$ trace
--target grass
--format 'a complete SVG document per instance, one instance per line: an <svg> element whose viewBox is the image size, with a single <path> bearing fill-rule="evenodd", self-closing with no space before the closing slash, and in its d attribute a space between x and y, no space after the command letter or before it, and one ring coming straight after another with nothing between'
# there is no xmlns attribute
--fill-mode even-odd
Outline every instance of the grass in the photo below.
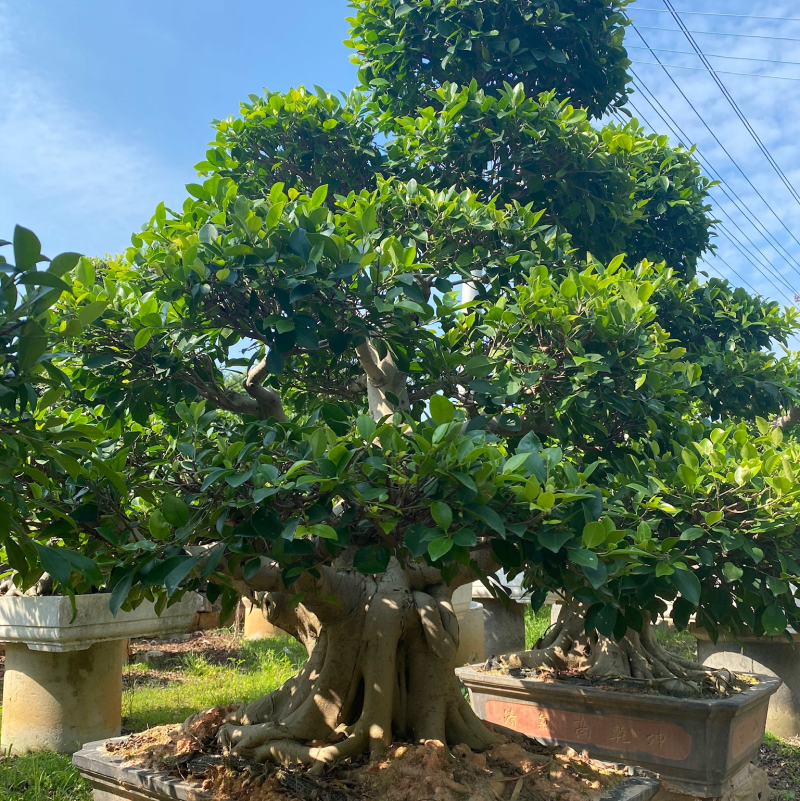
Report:
<svg viewBox="0 0 800 801"><path fill-rule="evenodd" d="M532 649L537 641L544 635L551 624L551 614L549 605L542 606L535 614L529 604L525 610L525 641L527 649Z"/></svg>
<svg viewBox="0 0 800 801"><path fill-rule="evenodd" d="M800 743L796 737L791 741L783 740L767 732L761 749L760 766L767 770L770 777L771 790L771 801L793 801L800 798Z"/></svg>
<svg viewBox="0 0 800 801"><path fill-rule="evenodd" d="M210 665L202 655L190 653L184 657L180 672L180 680L171 682L165 686L153 686L147 683L143 675L141 684L135 680L145 669L138 665L131 665L126 670L131 687L125 691L123 699L123 726L130 731L139 731L149 727L181 722L196 711L237 702L250 702L275 689L296 672L306 659L305 649L295 640L288 637L253 641L243 641L239 658L222 665Z"/></svg>
<svg viewBox="0 0 800 801"><path fill-rule="evenodd" d="M41 753L12 758L0 758L0 801L91 801L92 795L89 784L81 779L76 769L72 767L69 756Z"/></svg>

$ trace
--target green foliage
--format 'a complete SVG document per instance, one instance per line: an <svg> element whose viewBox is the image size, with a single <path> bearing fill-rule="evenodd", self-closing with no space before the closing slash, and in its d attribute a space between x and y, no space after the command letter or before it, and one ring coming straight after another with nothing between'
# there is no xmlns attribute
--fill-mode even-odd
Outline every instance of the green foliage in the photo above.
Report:
<svg viewBox="0 0 800 801"><path fill-rule="evenodd" d="M0 511L7 563L29 584L46 569L67 593L107 589L114 610L154 598L161 608L191 588L234 602L230 572L252 579L266 556L278 563L286 588L351 548L354 568L366 574L384 571L392 557L438 569L445 580L488 555L511 576L522 574L537 606L550 588L568 591L591 607L586 625L616 635L673 599L680 627L695 613L714 635L719 627L775 634L799 622L793 589L800 579L800 543L796 534L799 445L767 422L798 402L796 357L770 352L797 331L797 313L694 272L709 242L708 188L691 153L631 123L594 128L588 121L625 96L624 19L618 2L589 2L357 0L352 41L360 55L362 89L340 100L318 89L252 96L239 117L216 122L216 137L180 210L159 207L122 256L102 261L62 255L42 271L39 240L22 228L14 238L15 268L2 262ZM367 384L388 414L370 416ZM382 365L401 377L390 389Z"/></svg>
<svg viewBox="0 0 800 801"><path fill-rule="evenodd" d="M665 262L692 277L699 256L709 245L706 197L710 182L701 175L698 163L685 148L669 148L666 136L647 135L635 120L623 126L612 123L597 131L588 123L585 109L554 99L554 92L528 96L522 83L513 87L508 83L487 94L474 80L468 88L447 82L432 95L436 104L399 119L386 112L381 126L389 133L386 168L424 185L444 189L454 186L468 187L486 197L496 197L500 205L517 201L544 210L544 220L564 227L573 234L573 246L606 261L625 251L633 263L645 258Z"/></svg>
<svg viewBox="0 0 800 801"><path fill-rule="evenodd" d="M351 0L356 11L348 44L355 49L361 85L374 90L392 115L400 116L428 103L431 92L449 81L467 86L474 79L481 90L496 91L506 83L521 83L529 96L554 89L558 97L587 108L595 117L625 102L628 59L622 44L626 20L621 11L626 3L606 0L544 0L500 0L490 3L472 0L406 2L402 0Z"/></svg>

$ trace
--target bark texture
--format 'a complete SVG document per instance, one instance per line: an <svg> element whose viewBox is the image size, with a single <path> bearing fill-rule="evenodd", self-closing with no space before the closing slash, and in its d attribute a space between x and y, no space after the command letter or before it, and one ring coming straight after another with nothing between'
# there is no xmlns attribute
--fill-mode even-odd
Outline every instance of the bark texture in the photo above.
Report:
<svg viewBox="0 0 800 801"><path fill-rule="evenodd" d="M590 634L585 633L585 607L565 604L556 623L533 650L508 654L500 658L502 663L511 669L520 668L578 672L590 677L613 679L629 679L649 684L662 692L684 695L699 695L706 690L727 695L736 689L736 678L728 671L713 669L667 651L658 641L650 621L646 616L641 630L628 629L621 641L606 637L595 631Z"/></svg>
<svg viewBox="0 0 800 801"><path fill-rule="evenodd" d="M459 633L450 598L458 582L447 586L438 575L414 565L403 567L393 559L386 574L366 577L344 566L323 569L319 579L305 578L305 600L292 608L289 592L268 589L257 596L271 622L295 636L309 650L309 659L301 671L276 691L232 713L219 735L222 745L238 757L287 764L304 763L317 773L332 762L368 751L373 758L381 757L395 736L420 742L431 740L483 750L497 740L474 714L461 691L454 669ZM268 564L260 577L252 580L256 588L275 583Z"/></svg>

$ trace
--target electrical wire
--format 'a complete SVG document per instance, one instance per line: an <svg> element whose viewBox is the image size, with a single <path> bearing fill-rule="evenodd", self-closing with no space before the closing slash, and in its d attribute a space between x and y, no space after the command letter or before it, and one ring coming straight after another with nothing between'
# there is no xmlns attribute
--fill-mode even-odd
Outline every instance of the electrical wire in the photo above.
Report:
<svg viewBox="0 0 800 801"><path fill-rule="evenodd" d="M763 237L776 252L791 268L800 275L800 265L756 216L733 188L728 186L722 178L721 174L699 148L695 147L695 153L714 179L718 180L720 190L739 212L746 222L750 223L758 234ZM634 75L634 84L674 136L688 148L690 139L670 114L636 73L632 71ZM719 206L719 211L724 214L750 244L753 249L758 252L773 271L782 278L781 274L763 251L733 219L724 206ZM645 119L631 100L629 104L653 131L657 129Z"/></svg>
<svg viewBox="0 0 800 801"><path fill-rule="evenodd" d="M796 81L800 81L800 77L779 76L775 75L752 73L723 70L716 70L716 73L722 74L781 80ZM715 72L705 67L693 67L685 65L670 64L662 62L652 62L640 61L636 63L655 66L661 66L696 71Z"/></svg>
<svg viewBox="0 0 800 801"><path fill-rule="evenodd" d="M783 41L800 42L800 38L792 37L780 37L755 34L746 34L729 32L713 31L707 31L689 30L694 34L735 37L744 38L750 38ZM677 33L682 32L678 29L653 26L647 26L641 25L637 27L642 29L663 31Z"/></svg>
<svg viewBox="0 0 800 801"><path fill-rule="evenodd" d="M706 121L666 67L662 67L663 71L712 137L717 144L733 164L744 179L769 210L771 213L797 245L800 246L800 241L782 219L746 174L723 143L710 127ZM646 46L649 48L649 44L635 24L631 25ZM653 53L657 62L661 65L661 60L657 54ZM632 74L636 75L635 71L631 69Z"/></svg>
<svg viewBox="0 0 800 801"><path fill-rule="evenodd" d="M786 61L743 56L735 56L719 54L707 53L705 55L710 58L718 58L730 60L743 60L774 64L800 66L800 61ZM626 48L646 50L675 54L679 54L695 56L696 52L653 47L649 48L639 45L625 44Z"/></svg>
<svg viewBox="0 0 800 801"><path fill-rule="evenodd" d="M758 255L754 252L748 252L746 247L732 236L726 227L721 226L720 230L723 236L750 262L754 261L753 266L779 295L787 298L789 297L783 289L777 285L770 275L774 275L780 283L786 284L793 296L795 291L788 282L772 264L760 248L744 232L740 231L750 244L754 250L760 254L762 259L761 263L770 274L769 276L760 268ZM629 103L639 118L655 132L655 128L630 100ZM657 110L654 105L655 110L670 130L679 138L686 138L677 135L672 127ZM742 276L731 267L730 269L736 274L738 278L750 287L754 292L758 293ZM735 226L736 223L724 208L720 206L720 210ZM624 123L624 120L619 112L615 112L618 119ZM745 215L745 219L754 224L750 219Z"/></svg>
<svg viewBox="0 0 800 801"><path fill-rule="evenodd" d="M708 69L714 80L748 132L796 202L800 207L800 195L762 140L723 82L718 76L713 66L695 40L673 7L671 0L664 0L665 5L672 13L673 17L683 31L690 44L700 58L702 62Z"/></svg>
<svg viewBox="0 0 800 801"><path fill-rule="evenodd" d="M800 18L786 17L788 18L779 17L741 14L735 14L716 12L710 12L679 10L680 15L681 14L735 18L752 19L759 19L785 22L790 21L796 21L800 22ZM647 11L659 13L669 13L663 9L651 8L636 5L636 11Z"/></svg>

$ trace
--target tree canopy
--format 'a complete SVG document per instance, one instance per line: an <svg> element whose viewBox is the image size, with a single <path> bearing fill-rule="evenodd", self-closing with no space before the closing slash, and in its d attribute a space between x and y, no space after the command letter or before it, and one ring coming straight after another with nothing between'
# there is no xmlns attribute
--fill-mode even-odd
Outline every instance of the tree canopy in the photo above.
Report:
<svg viewBox="0 0 800 801"><path fill-rule="evenodd" d="M619 637L675 600L675 621L684 627L693 613L705 628L775 634L800 621L793 583L800 577L800 534L796 529L800 452L792 434L772 421L798 403L796 357L772 352L797 330L797 312L697 271L713 235L707 181L690 151L630 123L592 122L626 99L625 20L618 2L532 2L355 0L351 40L362 85L340 99L318 88L251 96L236 116L215 122L216 135L180 210L160 206L122 255L100 260L64 254L41 271L38 239L19 227L14 239L14 266L3 261L0 493L6 561L28 587L47 570L64 592L109 589L114 609L199 588L232 604L244 587L288 592L301 605L317 592L334 564L372 576L397 563L452 584L480 577L502 596L494 570L523 575L537 605L551 589L567 592L587 609L586 627Z"/></svg>

